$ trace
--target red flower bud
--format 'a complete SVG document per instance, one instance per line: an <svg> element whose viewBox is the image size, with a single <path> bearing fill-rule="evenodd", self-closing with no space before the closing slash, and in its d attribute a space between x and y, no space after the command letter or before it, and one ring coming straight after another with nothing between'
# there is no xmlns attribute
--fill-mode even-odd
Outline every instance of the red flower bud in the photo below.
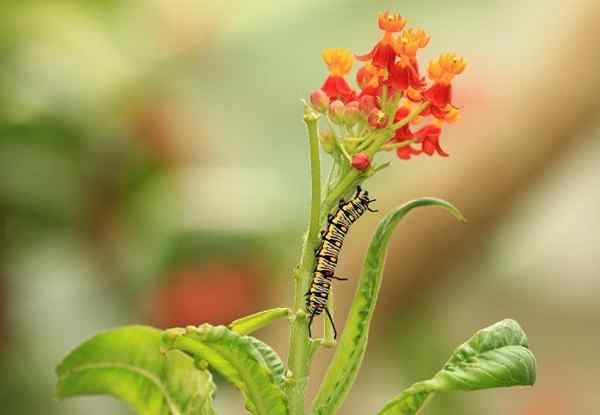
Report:
<svg viewBox="0 0 600 415"><path fill-rule="evenodd" d="M359 109L365 114L369 114L375 107L376 109L376 98L372 95L363 95L359 100Z"/></svg>
<svg viewBox="0 0 600 415"><path fill-rule="evenodd" d="M310 95L310 101L313 106L317 111L322 113L326 111L330 103L330 99L324 91L320 89L313 91Z"/></svg>
<svg viewBox="0 0 600 415"><path fill-rule="evenodd" d="M367 154L365 153L358 153L352 156L352 167L353 167L358 170L363 171L369 168L370 166L370 160Z"/></svg>
<svg viewBox="0 0 600 415"><path fill-rule="evenodd" d="M370 126L374 128L379 129L386 127L388 123L388 118L386 114L380 110L375 108L368 114L368 122Z"/></svg>
<svg viewBox="0 0 600 415"><path fill-rule="evenodd" d="M339 100L334 100L329 106L329 116L332 122L336 124L342 124L344 121L345 106L343 102Z"/></svg>
<svg viewBox="0 0 600 415"><path fill-rule="evenodd" d="M350 127L354 125L360 120L361 114L359 108L359 101L351 101L345 105L344 114L344 120L346 124Z"/></svg>

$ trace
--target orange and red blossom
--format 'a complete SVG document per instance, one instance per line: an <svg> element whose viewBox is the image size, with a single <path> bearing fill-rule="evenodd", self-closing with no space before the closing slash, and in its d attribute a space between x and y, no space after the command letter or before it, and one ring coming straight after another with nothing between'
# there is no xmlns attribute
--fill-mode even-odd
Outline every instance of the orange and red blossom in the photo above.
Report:
<svg viewBox="0 0 600 415"><path fill-rule="evenodd" d="M347 82L344 77L349 73L352 67L353 57L350 50L342 48L329 48L322 51L322 57L330 72L329 76L325 80L321 88L329 98L331 100L339 99L345 103L354 100L355 93Z"/></svg>
<svg viewBox="0 0 600 415"><path fill-rule="evenodd" d="M386 73L385 69L376 67L376 66L369 62L358 70L356 77L357 82L362 91L358 96L369 95L381 95L382 88Z"/></svg>
<svg viewBox="0 0 600 415"><path fill-rule="evenodd" d="M403 31L399 37L393 38L392 45L395 52L399 59L389 69L388 85L394 90L406 91L409 87L419 91L425 86L425 81L420 77L418 63L416 55L418 50L426 47L430 39L426 32L420 29L408 29Z"/></svg>
<svg viewBox="0 0 600 415"><path fill-rule="evenodd" d="M427 99L431 104L431 114L440 119L444 118L452 106L452 87L451 83L454 77L462 73L466 67L467 63L464 59L453 53L446 53L441 55L437 60L433 60L429 63L428 70L429 78L435 83L423 93L423 97Z"/></svg>
<svg viewBox="0 0 600 415"><path fill-rule="evenodd" d="M385 32L383 36L370 52L364 55L357 55L356 58L360 61L371 61L374 66L381 68L389 68L394 62L396 55L392 44L393 42L393 33L400 32L406 24L406 20L399 14L391 14L387 11L379 14L378 19L379 28Z"/></svg>
<svg viewBox="0 0 600 415"><path fill-rule="evenodd" d="M378 15L378 24L383 34L369 53L362 56L355 56L362 63L356 74L356 81L359 88L355 92L346 80L352 67L353 56L348 49L326 49L322 55L330 73L322 88L322 93L315 91L311 96L311 105L322 111L329 99L328 114L334 123L348 128L339 134L351 136L360 142L376 129L391 129L393 125L402 125L395 128L383 150L395 149L399 158L409 159L417 155L448 155L440 145L440 138L443 124L455 122L460 118L460 111L452 102L454 76L462 73L468 65L463 58L453 53L445 53L430 62L426 71L419 68L418 52L430 44L430 37L423 29L405 28L407 22L401 15L384 12Z"/></svg>

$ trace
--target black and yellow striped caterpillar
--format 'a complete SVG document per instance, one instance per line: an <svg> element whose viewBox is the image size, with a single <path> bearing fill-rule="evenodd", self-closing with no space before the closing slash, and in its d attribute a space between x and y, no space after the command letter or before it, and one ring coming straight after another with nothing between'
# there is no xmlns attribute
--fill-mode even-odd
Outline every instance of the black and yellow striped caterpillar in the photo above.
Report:
<svg viewBox="0 0 600 415"><path fill-rule="evenodd" d="M334 329L334 338L337 337L337 332L331 315L327 307L327 303L332 280L348 280L335 276L335 270L342 245L351 225L366 211L377 212L368 205L376 200L369 198L368 191L363 191L359 185L355 196L348 201L340 200L338 209L335 214L328 214L328 224L325 230L321 231L321 244L315 251L316 263L312 282L307 293L306 306L309 315L308 330L311 338L311 327L314 317L320 315L324 309Z"/></svg>

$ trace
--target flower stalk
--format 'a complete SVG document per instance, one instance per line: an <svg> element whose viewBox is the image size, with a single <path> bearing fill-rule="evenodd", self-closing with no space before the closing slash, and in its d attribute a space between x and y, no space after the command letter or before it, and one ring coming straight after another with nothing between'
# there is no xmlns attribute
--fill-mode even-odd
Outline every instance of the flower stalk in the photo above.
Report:
<svg viewBox="0 0 600 415"><path fill-rule="evenodd" d="M304 415L304 399L311 359L315 349L311 346L308 331L307 316L305 310L305 294L308 290L314 266L314 251L317 247L319 242L319 233L321 205L321 178L319 145L318 122L320 115L315 112L308 106L305 106L304 121L306 126L310 149L311 193L311 203L308 229L305 236L300 262L294 273L294 298L293 315L291 319L291 326L290 349L288 359L289 376L287 386L287 395L290 415Z"/></svg>

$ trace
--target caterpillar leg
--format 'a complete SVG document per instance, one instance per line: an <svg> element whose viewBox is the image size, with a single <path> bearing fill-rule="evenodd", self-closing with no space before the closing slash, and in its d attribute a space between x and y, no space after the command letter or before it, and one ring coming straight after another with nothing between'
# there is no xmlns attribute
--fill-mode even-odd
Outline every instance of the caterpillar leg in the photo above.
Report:
<svg viewBox="0 0 600 415"><path fill-rule="evenodd" d="M378 212L378 210L376 209L372 209L369 205L369 204L374 202L377 200L375 199L372 199L368 200L367 206L367 210L371 212Z"/></svg>
<svg viewBox="0 0 600 415"><path fill-rule="evenodd" d="M346 281L350 279L348 278L334 276L331 278L342 281Z"/></svg>
<svg viewBox="0 0 600 415"><path fill-rule="evenodd" d="M315 315L314 311L313 313L311 313L308 324L309 338L312 338L311 330L311 326Z"/></svg>
<svg viewBox="0 0 600 415"><path fill-rule="evenodd" d="M328 309L329 308L325 308L325 310L326 312L333 329L334 333L334 339L337 339L337 331L334 322L330 313ZM310 328L309 331L310 333Z"/></svg>

